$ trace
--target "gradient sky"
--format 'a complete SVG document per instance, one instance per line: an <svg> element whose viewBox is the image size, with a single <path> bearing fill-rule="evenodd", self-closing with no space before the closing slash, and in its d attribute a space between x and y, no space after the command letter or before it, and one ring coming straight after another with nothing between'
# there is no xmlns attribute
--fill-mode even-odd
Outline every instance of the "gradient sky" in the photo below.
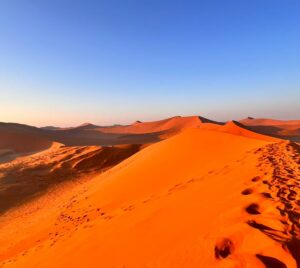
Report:
<svg viewBox="0 0 300 268"><path fill-rule="evenodd" d="M208 0L204 1L148 0L91 1L87 0L0 0L0 121L25 123L40 126L48 125L67 126L88 122L97 124L128 123L135 120L153 120L171 116L197 114L217 120L236 119L248 116L287 119L300 119L300 0Z"/></svg>

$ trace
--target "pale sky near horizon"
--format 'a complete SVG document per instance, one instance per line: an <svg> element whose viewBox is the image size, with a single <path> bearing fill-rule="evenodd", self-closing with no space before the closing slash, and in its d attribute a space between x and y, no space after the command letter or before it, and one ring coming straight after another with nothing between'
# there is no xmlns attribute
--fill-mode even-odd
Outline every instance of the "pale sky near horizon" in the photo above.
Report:
<svg viewBox="0 0 300 268"><path fill-rule="evenodd" d="M51 125L62 126L78 125L84 122L90 122L100 125L132 122L136 120L146 121L160 119L176 115L199 115L216 120L240 119L247 116L286 119L300 119L300 2L295 0L226 0L187 1L161 0L113 0L107 1L51 0L1 0L0 8L0 122L16 122L39 126Z"/></svg>

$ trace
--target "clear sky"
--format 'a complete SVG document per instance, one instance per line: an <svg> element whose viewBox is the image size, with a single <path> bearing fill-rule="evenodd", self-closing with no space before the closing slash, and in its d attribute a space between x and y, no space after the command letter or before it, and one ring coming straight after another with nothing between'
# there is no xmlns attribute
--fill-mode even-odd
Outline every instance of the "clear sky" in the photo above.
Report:
<svg viewBox="0 0 300 268"><path fill-rule="evenodd" d="M176 115L189 115L196 114L218 120L237 119L247 116L260 117L273 117L281 119L300 119L300 0L208 0L204 1L148 0L80 0L0 0L0 121L17 122L40 126L45 125L69 126L87 122L98 124L127 123L136 120L153 120Z"/></svg>

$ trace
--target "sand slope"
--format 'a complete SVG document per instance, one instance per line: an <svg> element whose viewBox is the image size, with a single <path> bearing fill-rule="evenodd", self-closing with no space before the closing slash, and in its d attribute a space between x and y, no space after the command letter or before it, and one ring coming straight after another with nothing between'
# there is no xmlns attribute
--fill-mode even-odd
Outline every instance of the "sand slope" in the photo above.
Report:
<svg viewBox="0 0 300 268"><path fill-rule="evenodd" d="M285 120L263 119L251 119L247 118L249 119L245 119L238 121L241 123L245 125L250 129L253 131L267 135L268 135L284 139L291 140L295 142L300 142L300 120L289 120L283 121Z"/></svg>
<svg viewBox="0 0 300 268"><path fill-rule="evenodd" d="M69 181L74 182L82 178L87 178L104 171L132 155L141 149L141 145L127 145L111 147L89 146L84 146L68 147L58 143L54 143L51 148L30 156L20 157L15 160L0 165L0 214L16 206L43 194L51 187L56 187L60 184Z"/></svg>
<svg viewBox="0 0 300 268"><path fill-rule="evenodd" d="M234 135L246 137L251 139L255 139L272 142L277 142L281 141L281 139L266 135L261 134L254 131L250 128L236 121L228 121L227 123L223 124L208 123L202 124L198 127L206 130L211 130L215 131L222 132Z"/></svg>
<svg viewBox="0 0 300 268"><path fill-rule="evenodd" d="M37 128L25 125L18 124L12 123L0 123L0 162L12 159L20 155L39 151L44 150L50 147L53 143L53 141L42 135L40 135L40 130Z"/></svg>
<svg viewBox="0 0 300 268"><path fill-rule="evenodd" d="M275 142L197 128L188 130L171 138L148 147L90 181L77 186L70 191L64 191L55 198L47 198L47 204L39 209L37 201L25 209L2 217L0 225L0 257L5 267L295 267L299 266L299 217L298 202L299 146L285 141ZM18 231L21 224L22 232ZM14 240L7 240L13 236Z"/></svg>
<svg viewBox="0 0 300 268"><path fill-rule="evenodd" d="M248 128L244 125L238 122L234 121L230 121L216 130L232 134L246 137L254 139L263 140L273 142L279 141L281 140L270 136L269 136L257 133Z"/></svg>

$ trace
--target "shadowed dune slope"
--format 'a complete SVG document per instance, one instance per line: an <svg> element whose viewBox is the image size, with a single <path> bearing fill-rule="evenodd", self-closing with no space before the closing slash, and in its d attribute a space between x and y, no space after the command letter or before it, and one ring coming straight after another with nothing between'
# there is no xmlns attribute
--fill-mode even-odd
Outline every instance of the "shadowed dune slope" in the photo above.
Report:
<svg viewBox="0 0 300 268"><path fill-rule="evenodd" d="M272 136L284 139L287 139L296 142L300 142L300 120L289 120L283 121L285 120L263 119L251 119L247 118L249 119L245 119L238 121L246 126L253 131L263 134Z"/></svg>
<svg viewBox="0 0 300 268"><path fill-rule="evenodd" d="M24 125L12 123L0 123L0 162L12 159L21 154L33 153L39 151L44 150L52 146L53 142L52 140L45 137L40 133L40 129Z"/></svg>
<svg viewBox="0 0 300 268"><path fill-rule="evenodd" d="M0 123L0 149L10 149L17 153L23 153L42 150L48 148L52 145L52 141L47 139L40 134L40 130L37 128L25 125L18 124L12 123Z"/></svg>
<svg viewBox="0 0 300 268"><path fill-rule="evenodd" d="M299 231L297 221L299 204L295 201L299 193L296 180L299 175L299 148L295 144L284 141L273 142L198 128L187 130L180 134L146 148L104 173L70 191L65 191L54 200L49 199L43 207L34 210L29 208L24 212L8 215L0 220L0 257L4 267L208 267L283 267L296 268L299 260ZM22 223L22 232L17 231ZM15 238L7 243L10 236ZM33 207L38 207L38 200Z"/></svg>
<svg viewBox="0 0 300 268"><path fill-rule="evenodd" d="M111 147L89 146L85 146L67 147L60 144L57 144L49 149L29 156L21 157L8 163L0 164L0 214L33 198L45 193L45 191L54 186L55 187L64 182L73 181L93 176L110 168L132 155L141 149L141 145L127 145Z"/></svg>

